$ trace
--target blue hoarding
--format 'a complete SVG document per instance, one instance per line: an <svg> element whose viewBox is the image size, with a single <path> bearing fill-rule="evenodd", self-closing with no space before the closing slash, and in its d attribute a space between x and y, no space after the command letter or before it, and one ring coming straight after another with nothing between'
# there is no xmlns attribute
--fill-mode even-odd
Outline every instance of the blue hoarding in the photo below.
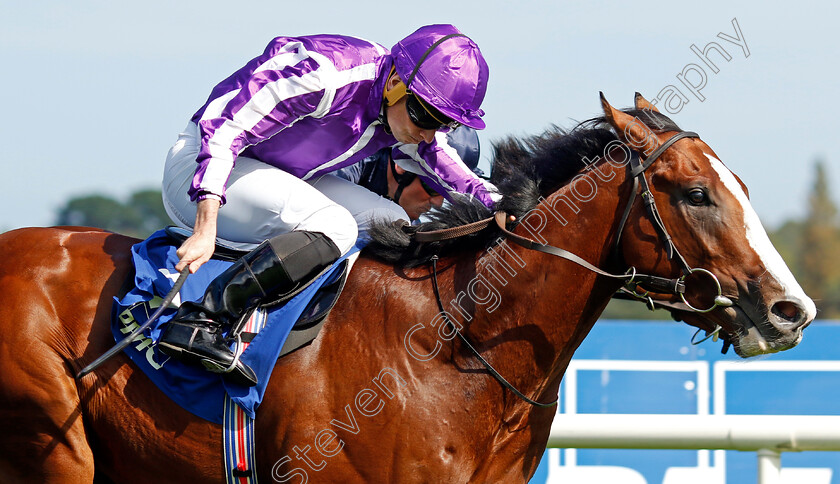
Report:
<svg viewBox="0 0 840 484"><path fill-rule="evenodd" d="M677 414L840 415L840 348L840 322L816 322L806 329L802 344L788 351L742 361L731 351L726 355L720 354L721 342L708 341L694 346L689 341L696 330L681 323L603 320L598 322L576 353L561 387L559 412L570 414ZM689 450L548 449L531 483L596 484L688 484L692 482L710 484L757 483L757 460L754 452ZM782 453L783 481L799 484L840 484L840 453L822 452Z"/></svg>

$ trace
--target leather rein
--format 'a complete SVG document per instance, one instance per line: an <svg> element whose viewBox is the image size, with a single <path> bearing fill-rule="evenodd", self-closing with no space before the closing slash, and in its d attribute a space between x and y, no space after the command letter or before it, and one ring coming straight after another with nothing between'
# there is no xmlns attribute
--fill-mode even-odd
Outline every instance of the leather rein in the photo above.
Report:
<svg viewBox="0 0 840 484"><path fill-rule="evenodd" d="M497 212L491 217L466 225L442 230L412 233L412 237L419 243L426 243L457 238L484 230L494 222L508 240L527 249L542 252L568 260L604 277L624 280L623 292L638 298L647 300L651 308L654 302L649 293L678 294L688 310L700 313L710 312L718 307L729 307L734 303L722 293L722 289L716 276L710 270L691 267L677 249L662 220L645 174L646 170L675 142L684 138L700 138L695 132L684 131L676 134L663 143L643 161L637 156L630 156L630 167L633 186L620 221L617 238L613 248L613 255L617 255L620 240L640 187L647 214L655 229L669 259L674 260L680 265L682 275L676 279L638 273L634 267L630 267L624 274L612 274L597 267L575 254L563 249L536 241L516 234L507 229L507 222L514 220L503 211ZM549 403L540 403L526 396L505 379L480 353L449 317L442 304L437 279L437 255L431 258L433 287L438 307L446 322L469 350L501 384L527 403L539 407L552 407L558 403L559 397ZM716 285L718 293L712 306L706 309L695 308L685 298L685 277L696 272L709 276ZM640 286L646 289L641 295L637 290ZM720 330L719 325L712 334L716 335Z"/></svg>

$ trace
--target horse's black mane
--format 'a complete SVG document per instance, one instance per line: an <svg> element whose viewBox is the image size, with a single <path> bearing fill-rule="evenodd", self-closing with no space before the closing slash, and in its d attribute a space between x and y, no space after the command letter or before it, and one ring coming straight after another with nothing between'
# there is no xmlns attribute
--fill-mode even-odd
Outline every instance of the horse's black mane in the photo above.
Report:
<svg viewBox="0 0 840 484"><path fill-rule="evenodd" d="M605 145L618 139L603 116L583 121L568 131L554 125L541 135L523 138L509 137L494 144L490 180L498 189L502 196L495 209L505 211L519 220L535 207L541 197L546 197L568 182L585 167L584 158L591 160L603 155ZM458 251L476 251L493 245L501 233L494 225L478 233L452 240L420 244L395 225L387 223L374 223L368 234L371 240L365 249L366 253L391 263L409 267L427 263L435 254L440 256ZM451 202L426 214L426 221L414 227L419 231L431 231L454 227L478 221L491 216L492 212L476 199L460 196ZM656 112L631 109L624 112L639 119L656 132L682 131L669 117Z"/></svg>

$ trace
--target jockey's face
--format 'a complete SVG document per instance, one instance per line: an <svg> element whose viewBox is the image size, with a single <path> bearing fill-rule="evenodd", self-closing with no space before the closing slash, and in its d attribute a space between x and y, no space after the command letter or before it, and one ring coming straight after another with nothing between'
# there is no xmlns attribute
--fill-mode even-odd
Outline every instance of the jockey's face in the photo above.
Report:
<svg viewBox="0 0 840 484"><path fill-rule="evenodd" d="M430 210L434 207L440 207L444 200L444 196L437 194L429 194L423 186L419 177L416 177L411 183L404 188L400 196L399 204L406 212L409 217L413 220L417 219L424 213ZM389 166L388 171L388 176L389 196L393 198L397 188L397 184ZM400 175L405 171L398 166L394 167Z"/></svg>
<svg viewBox="0 0 840 484"><path fill-rule="evenodd" d="M417 144L423 141L430 144L433 141L436 129L423 129L413 123L409 117L406 106L407 96L403 96L400 100L393 105L386 107L386 114L389 125L394 137L401 143L410 144ZM390 88L400 82L399 76L393 75L388 82Z"/></svg>

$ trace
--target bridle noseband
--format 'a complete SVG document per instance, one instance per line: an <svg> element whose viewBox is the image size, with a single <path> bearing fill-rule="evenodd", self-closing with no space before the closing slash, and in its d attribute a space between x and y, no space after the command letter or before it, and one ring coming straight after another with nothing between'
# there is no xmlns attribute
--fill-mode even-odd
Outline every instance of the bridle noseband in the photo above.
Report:
<svg viewBox="0 0 840 484"><path fill-rule="evenodd" d="M630 156L630 172L633 182L631 193L619 223L616 240L612 250L613 256L617 258L620 240L640 187L647 214L670 260L674 260L679 264L682 275L676 279L638 273L634 267L630 267L624 274L612 274L597 267L571 252L518 235L507 229L507 222L513 220L504 211L496 212L494 216L465 226L435 231L413 233L415 240L421 243L455 238L482 230L495 222L507 239L527 249L539 251L566 259L602 276L624 280L624 292L648 302L651 308L655 302L648 294L678 294L688 310L698 313L707 313L719 307L729 307L733 305L733 301L723 295L722 288L716 275L704 268L692 268L680 253L667 230L661 217L645 174L647 169L673 144L683 138L700 138L695 132L683 131L666 140L643 161L637 156ZM446 321L467 347L499 382L523 400L534 406L547 407L557 405L558 399L546 404L537 402L524 395L499 374L480 354L449 318L441 302L437 279L437 256L432 256L433 287L438 306ZM711 307L704 309L696 308L688 302L685 296L687 277L694 273L704 274L712 279L718 292ZM721 329L719 325L707 337L717 337ZM646 289L641 295L637 290L640 286Z"/></svg>

